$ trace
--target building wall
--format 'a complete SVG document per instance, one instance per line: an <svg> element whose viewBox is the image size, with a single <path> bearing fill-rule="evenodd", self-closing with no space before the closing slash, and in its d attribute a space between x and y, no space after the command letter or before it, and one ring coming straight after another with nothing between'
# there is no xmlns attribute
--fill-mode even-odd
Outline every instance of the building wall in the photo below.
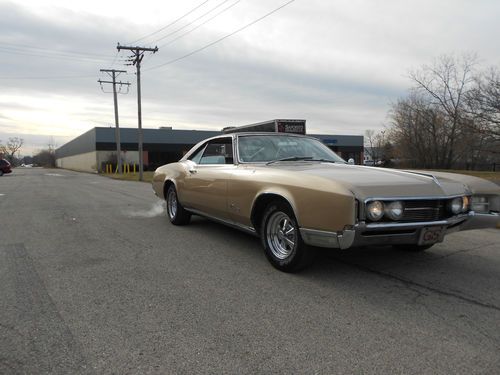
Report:
<svg viewBox="0 0 500 375"><path fill-rule="evenodd" d="M78 171L93 172L97 172L97 153L98 152L94 151L75 155L58 158L56 159L56 163L57 167L61 168L74 170Z"/></svg>
<svg viewBox="0 0 500 375"><path fill-rule="evenodd" d="M97 151L96 154L98 170L100 172L105 172L106 168L105 165L110 163L116 166L116 151ZM122 164L139 164L139 155L138 151L122 151Z"/></svg>

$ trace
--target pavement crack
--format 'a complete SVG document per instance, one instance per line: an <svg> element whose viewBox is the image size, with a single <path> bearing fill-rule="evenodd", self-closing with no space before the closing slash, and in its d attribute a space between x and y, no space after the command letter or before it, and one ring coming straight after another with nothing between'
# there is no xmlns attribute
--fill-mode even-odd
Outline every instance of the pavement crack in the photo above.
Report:
<svg viewBox="0 0 500 375"><path fill-rule="evenodd" d="M493 243L489 243L471 248L467 249L460 250L452 252L451 253L439 256L436 256L426 260L423 260L423 262L431 262L433 261L442 259L457 255L457 254L466 253L481 249L496 244L496 243L491 242Z"/></svg>
<svg viewBox="0 0 500 375"><path fill-rule="evenodd" d="M472 304L476 306L493 310L500 312L500 307L493 304L479 301L462 295L456 292L447 291L421 283L413 281L403 277L390 273L377 270L361 265L355 263L351 263L338 258L334 258L338 261L343 264L350 266L355 267L366 272L372 273L379 276L387 279L396 280L404 284L408 287L411 286L415 286L429 291L437 294L458 299L464 302Z"/></svg>

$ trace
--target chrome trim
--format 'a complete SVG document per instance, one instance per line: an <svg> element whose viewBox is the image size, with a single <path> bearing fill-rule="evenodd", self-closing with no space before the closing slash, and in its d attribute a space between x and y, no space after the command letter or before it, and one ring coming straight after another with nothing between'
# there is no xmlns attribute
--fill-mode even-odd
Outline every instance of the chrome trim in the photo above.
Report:
<svg viewBox="0 0 500 375"><path fill-rule="evenodd" d="M442 186L440 182L438 180L434 175L429 173L415 172L413 171L403 170L403 172L418 175L428 177L432 179L436 185L437 185L442 188Z"/></svg>
<svg viewBox="0 0 500 375"><path fill-rule="evenodd" d="M347 249L353 244L355 236L355 230L351 229L346 229L342 231L337 232L333 232L304 228L300 228L300 232L303 240L306 244L313 246L331 248Z"/></svg>
<svg viewBox="0 0 500 375"><path fill-rule="evenodd" d="M442 196L423 196L425 197L420 196L416 197L417 196L405 196L393 197L395 196L387 197L371 197L365 198L363 202L366 204L368 202L374 200L389 201L400 200L398 201L419 200L435 200L450 199L457 198L465 196L470 196L470 194L465 193L463 194L458 195Z"/></svg>
<svg viewBox="0 0 500 375"><path fill-rule="evenodd" d="M241 224L231 221L219 218L212 215L207 214L201 211L194 209L185 207L185 209L193 214L204 217L215 222L217 222L226 225L253 235L258 235L255 229L255 228Z"/></svg>
<svg viewBox="0 0 500 375"><path fill-rule="evenodd" d="M372 223L367 224L363 221L358 223L355 227L361 230L386 230L395 229L414 228L418 228L428 226L447 226L454 225L460 222L467 220L471 215L464 214L466 215L456 215L444 220L433 221L419 222L408 222L402 223L394 222Z"/></svg>

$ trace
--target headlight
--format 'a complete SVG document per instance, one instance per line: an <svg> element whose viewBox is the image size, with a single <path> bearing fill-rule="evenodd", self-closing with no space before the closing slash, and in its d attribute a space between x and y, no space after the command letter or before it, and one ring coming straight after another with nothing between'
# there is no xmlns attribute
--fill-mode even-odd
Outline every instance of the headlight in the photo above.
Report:
<svg viewBox="0 0 500 375"><path fill-rule="evenodd" d="M456 215L457 214L459 214L462 210L463 205L463 201L462 197L457 197L459 198L454 198L449 204L449 208L452 213Z"/></svg>
<svg viewBox="0 0 500 375"><path fill-rule="evenodd" d="M403 205L401 201L395 201L388 204L386 204L384 212L390 219L395 220L399 220L403 217L404 209Z"/></svg>
<svg viewBox="0 0 500 375"><path fill-rule="evenodd" d="M471 199L471 209L476 212L481 213L485 213L489 211L489 205L488 198L484 196L473 196Z"/></svg>
<svg viewBox="0 0 500 375"><path fill-rule="evenodd" d="M377 221L381 219L384 213L384 204L380 201L372 201L374 202L370 202L367 206L367 214L368 218L372 221Z"/></svg>

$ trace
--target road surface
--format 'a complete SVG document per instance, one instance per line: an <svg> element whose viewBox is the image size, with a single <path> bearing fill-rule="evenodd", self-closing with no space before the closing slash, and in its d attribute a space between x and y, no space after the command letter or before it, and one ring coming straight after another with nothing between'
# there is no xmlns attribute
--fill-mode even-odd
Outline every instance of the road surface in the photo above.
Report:
<svg viewBox="0 0 500 375"><path fill-rule="evenodd" d="M0 177L0 374L7 374L338 374L344 373L367 374L500 374L500 230L492 229L453 234L427 252L418 254L398 252L390 248L371 248L343 251L322 250L318 262L300 274L285 274L276 270L266 261L257 238L199 218L186 227L171 226L149 184L113 180L95 175L61 170L17 168L12 174Z"/></svg>

